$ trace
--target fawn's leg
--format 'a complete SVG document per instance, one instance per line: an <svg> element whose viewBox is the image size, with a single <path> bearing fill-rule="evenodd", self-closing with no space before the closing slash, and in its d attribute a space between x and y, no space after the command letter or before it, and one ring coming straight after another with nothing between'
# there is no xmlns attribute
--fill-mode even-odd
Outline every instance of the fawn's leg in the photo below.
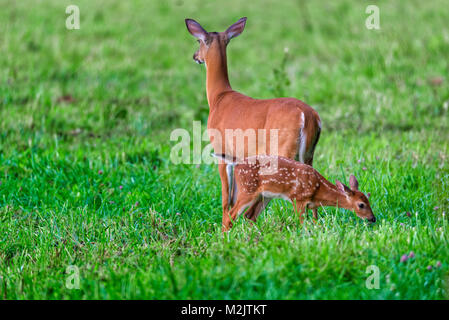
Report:
<svg viewBox="0 0 449 320"><path fill-rule="evenodd" d="M312 209L313 213L313 217L314 219L318 219L317 210L317 208L314 208Z"/></svg>
<svg viewBox="0 0 449 320"><path fill-rule="evenodd" d="M261 199L258 199L245 213L245 217L250 220L253 220L253 216L256 210L258 210L262 203Z"/></svg>
<svg viewBox="0 0 449 320"><path fill-rule="evenodd" d="M297 200L292 202L294 207L296 213L297 212L299 216L299 220L302 225L304 221L303 215L306 211L306 205L301 202Z"/></svg>
<svg viewBox="0 0 449 320"><path fill-rule="evenodd" d="M238 214L239 214L248 207L253 204L256 199L257 199L255 195L250 195L242 193L238 195L237 200L235 204L230 211L225 214L224 212L223 214L222 225L222 231L224 232L229 230L232 226L233 222L236 218Z"/></svg>
<svg viewBox="0 0 449 320"><path fill-rule="evenodd" d="M254 222L255 222L260 213L263 211L271 200L270 198L259 198L247 211L245 214L245 217L250 220Z"/></svg>

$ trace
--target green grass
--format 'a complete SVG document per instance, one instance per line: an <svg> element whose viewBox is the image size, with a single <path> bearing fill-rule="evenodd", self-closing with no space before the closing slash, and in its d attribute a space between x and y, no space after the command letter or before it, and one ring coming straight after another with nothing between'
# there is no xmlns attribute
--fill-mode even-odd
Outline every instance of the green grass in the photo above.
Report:
<svg viewBox="0 0 449 320"><path fill-rule="evenodd" d="M224 2L184 1L74 1L81 10L81 30L65 29L65 8L73 1L0 1L0 297L7 299L109 299L138 298L159 299L184 298L237 299L447 299L449 295L449 162L449 14L445 1L375 1L381 9L381 31L365 29L365 1L315 1L293 2L265 1L261 4L231 0ZM214 165L175 165L170 162L170 132L177 127L192 130L192 120L200 120L206 127L208 108L205 92L205 70L191 60L197 44L185 29L184 17L196 18L209 31L221 31L242 16L248 16L246 30L228 46L229 73L233 88L254 97L293 96L305 101L319 111L324 127L316 152L314 166L328 179L346 181L352 172L358 177L362 191L371 192L371 204L379 222L370 226L345 210L321 209L318 223L299 224L288 202L273 201L253 227L241 217L229 234L221 235L221 198L218 171ZM378 265L380 272L380 289L368 290L365 285L367 266ZM65 286L70 264L80 268L80 289L69 289ZM415 257L402 264L399 257L413 250Z"/></svg>

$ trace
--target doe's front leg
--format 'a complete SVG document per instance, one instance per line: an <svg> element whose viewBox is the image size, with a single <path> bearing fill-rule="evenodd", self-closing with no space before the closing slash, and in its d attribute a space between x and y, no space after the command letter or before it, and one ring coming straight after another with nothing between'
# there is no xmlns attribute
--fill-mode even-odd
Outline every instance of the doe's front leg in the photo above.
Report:
<svg viewBox="0 0 449 320"><path fill-rule="evenodd" d="M227 215L229 210L229 184L228 180L226 166L228 166L224 163L219 163L221 164L218 164L219 173L221 181L222 193L222 204L223 216Z"/></svg>

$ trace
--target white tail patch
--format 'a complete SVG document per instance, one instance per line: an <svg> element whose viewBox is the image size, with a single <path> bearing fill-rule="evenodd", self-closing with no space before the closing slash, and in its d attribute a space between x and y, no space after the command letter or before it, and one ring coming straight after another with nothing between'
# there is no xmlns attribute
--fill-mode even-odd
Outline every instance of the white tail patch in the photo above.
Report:
<svg viewBox="0 0 449 320"><path fill-rule="evenodd" d="M226 163L226 171L228 186L228 206L232 207L234 203L232 202L236 200L238 189L237 191L237 186L235 182L234 172L234 168L236 164L231 157L229 157L224 154L220 154L212 153L211 155L216 158L220 159Z"/></svg>
<svg viewBox="0 0 449 320"><path fill-rule="evenodd" d="M226 169L228 184L228 206L231 206L232 208L233 203L232 203L235 198L233 196L236 187L234 181L234 165L232 164L228 164L226 165Z"/></svg>
<svg viewBox="0 0 449 320"><path fill-rule="evenodd" d="M299 152L299 161L302 163L306 162L305 161L305 156L306 142L307 136L305 132L301 129L300 144L298 154Z"/></svg>
<svg viewBox="0 0 449 320"><path fill-rule="evenodd" d="M235 179L235 175L233 173L233 178L230 184L229 191L230 189L230 194L232 194L231 198L230 199L230 204L232 207L235 203L237 198L238 192L238 186L236 183Z"/></svg>
<svg viewBox="0 0 449 320"><path fill-rule="evenodd" d="M305 117L303 112L301 115L301 120L302 122L300 128L300 133L298 141L299 145L298 148L298 154L299 162L303 163L305 162L306 142L307 135L304 131L305 121Z"/></svg>

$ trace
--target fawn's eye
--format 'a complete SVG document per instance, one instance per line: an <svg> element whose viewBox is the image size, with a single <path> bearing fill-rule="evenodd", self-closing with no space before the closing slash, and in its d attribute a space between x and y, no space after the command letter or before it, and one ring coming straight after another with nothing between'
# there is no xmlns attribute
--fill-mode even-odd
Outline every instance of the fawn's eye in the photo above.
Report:
<svg viewBox="0 0 449 320"><path fill-rule="evenodd" d="M365 204L364 203L360 203L359 202L358 207L361 209L365 208Z"/></svg>

